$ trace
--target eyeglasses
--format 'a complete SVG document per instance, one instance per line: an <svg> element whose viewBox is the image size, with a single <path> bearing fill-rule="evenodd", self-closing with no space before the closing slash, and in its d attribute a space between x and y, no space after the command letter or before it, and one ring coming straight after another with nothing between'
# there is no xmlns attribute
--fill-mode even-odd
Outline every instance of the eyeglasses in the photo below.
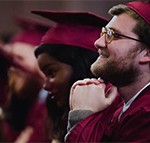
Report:
<svg viewBox="0 0 150 143"><path fill-rule="evenodd" d="M125 38L133 40L140 42L143 42L141 41L138 39L137 39L127 36L114 32L114 31L115 30L104 27L102 27L102 28L101 32L100 37L104 35L105 37L106 42L107 44L111 43L112 40L116 39L120 39Z"/></svg>

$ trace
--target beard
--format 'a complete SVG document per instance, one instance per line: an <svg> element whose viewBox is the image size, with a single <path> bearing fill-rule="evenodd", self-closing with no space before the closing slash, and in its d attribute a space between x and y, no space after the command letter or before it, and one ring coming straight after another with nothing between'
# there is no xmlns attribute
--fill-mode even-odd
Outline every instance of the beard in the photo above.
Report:
<svg viewBox="0 0 150 143"><path fill-rule="evenodd" d="M98 58L91 66L91 70L93 74L97 77L103 78L102 79L106 82L107 82L111 83L116 86L119 87L125 86L134 82L136 78L140 73L138 69L132 62L134 60L132 60L135 56L136 55L135 52L131 51L124 57L125 58L121 57L117 59L111 59L106 62L108 63L103 64Z"/></svg>

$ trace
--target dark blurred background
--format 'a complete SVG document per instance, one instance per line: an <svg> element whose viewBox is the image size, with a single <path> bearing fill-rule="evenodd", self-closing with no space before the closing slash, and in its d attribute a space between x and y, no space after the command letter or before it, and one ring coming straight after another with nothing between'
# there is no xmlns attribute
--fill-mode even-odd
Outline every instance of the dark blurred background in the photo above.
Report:
<svg viewBox="0 0 150 143"><path fill-rule="evenodd" d="M39 16L35 15L30 12L33 10L47 10L66 11L84 11L93 12L99 15L103 16L107 18L110 18L110 15L107 13L109 9L110 8L114 5L118 4L119 3L125 3L129 1L130 0L0 0L0 36L6 38L7 40L7 36L12 35L18 30L18 27L14 24L13 17L16 16L30 17L36 20L41 20L44 22L49 22L48 20Z"/></svg>

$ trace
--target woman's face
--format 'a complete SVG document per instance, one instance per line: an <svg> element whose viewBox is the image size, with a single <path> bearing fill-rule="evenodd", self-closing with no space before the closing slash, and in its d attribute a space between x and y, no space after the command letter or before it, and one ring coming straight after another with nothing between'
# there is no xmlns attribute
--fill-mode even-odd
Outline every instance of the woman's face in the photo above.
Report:
<svg viewBox="0 0 150 143"><path fill-rule="evenodd" d="M69 65L59 61L51 56L50 57L47 53L43 53L39 55L37 59L38 60L38 64L41 70L42 70L46 77L46 80L43 86L45 90L47 90L49 94L48 98L50 98L56 101L58 107L62 107L67 103L69 99L68 98L70 90L70 80L73 74L73 68Z"/></svg>

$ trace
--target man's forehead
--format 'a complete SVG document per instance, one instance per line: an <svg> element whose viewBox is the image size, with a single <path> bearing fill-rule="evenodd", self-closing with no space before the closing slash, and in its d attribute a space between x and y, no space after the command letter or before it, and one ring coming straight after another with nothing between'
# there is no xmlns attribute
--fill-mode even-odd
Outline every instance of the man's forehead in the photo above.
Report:
<svg viewBox="0 0 150 143"><path fill-rule="evenodd" d="M137 22L137 21L128 15L124 13L125 14L123 14L116 16L117 15L113 16L113 17L110 21L106 26L107 28L111 28L117 31L119 31L125 33L128 31L132 32L132 30L135 26Z"/></svg>

